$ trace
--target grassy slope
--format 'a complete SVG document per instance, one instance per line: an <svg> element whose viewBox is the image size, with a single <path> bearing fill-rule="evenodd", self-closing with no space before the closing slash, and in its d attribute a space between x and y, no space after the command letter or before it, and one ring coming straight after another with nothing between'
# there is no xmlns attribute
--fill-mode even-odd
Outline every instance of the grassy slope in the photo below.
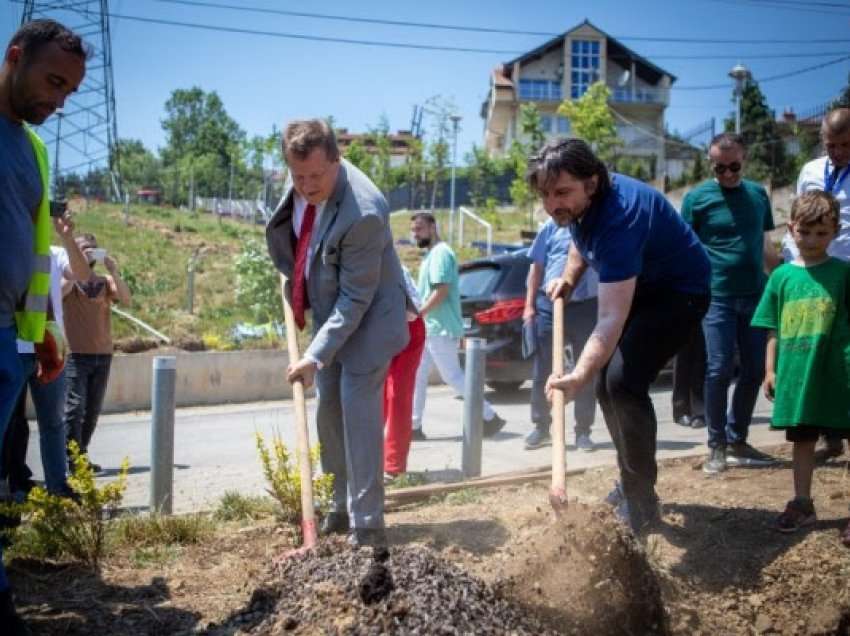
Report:
<svg viewBox="0 0 850 636"><path fill-rule="evenodd" d="M264 243L263 228L224 218L220 223L209 214L191 215L186 211L149 206L131 206L129 225L125 225L121 207L107 204L93 204L85 211L83 202L73 204L78 232L91 232L116 260L133 294L131 313L177 341L192 336L206 340L207 344L227 346L228 334L235 323L252 320L250 310L236 303L234 261L245 242L252 239ZM519 230L529 227L527 215L505 210L491 217L494 223L494 242L519 242ZM195 270L195 295L193 316L187 313L187 264L195 251L199 256ZM116 316L112 325L116 339L147 335L144 331ZM398 246L399 255L415 276L421 259L420 251L410 246ZM403 213L393 216L391 223L395 239L409 237L409 214ZM486 239L484 228L467 220L464 231L467 242ZM477 250L468 247L455 249L461 262L480 255ZM447 211L438 211L437 216L443 235L447 234Z"/></svg>

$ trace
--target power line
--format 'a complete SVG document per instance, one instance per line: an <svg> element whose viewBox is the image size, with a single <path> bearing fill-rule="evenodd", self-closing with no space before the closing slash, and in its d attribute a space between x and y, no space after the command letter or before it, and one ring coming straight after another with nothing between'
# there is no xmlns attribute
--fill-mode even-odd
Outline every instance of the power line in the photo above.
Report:
<svg viewBox="0 0 850 636"><path fill-rule="evenodd" d="M828 52L806 53L773 53L737 55L733 54L706 55L696 54L678 55L674 54L670 55L664 54L640 54L645 58L653 60L658 60L662 59L671 60L733 60L742 61L764 59L814 58L819 57L844 55L845 51L832 51Z"/></svg>
<svg viewBox="0 0 850 636"><path fill-rule="evenodd" d="M844 55L842 57L823 63L774 75L756 79L756 83L764 83L784 79L837 64L845 61L850 60L850 55ZM730 85L728 82L723 84L682 86L673 86L670 90L707 90L728 89Z"/></svg>
<svg viewBox="0 0 850 636"><path fill-rule="evenodd" d="M229 10L325 20L407 27L485 33L550 37L561 35L563 32L548 32L452 24L394 20L294 11L256 7L198 0L153 0L162 3ZM786 44L845 43L850 42L847 38L768 39L725 39L711 38L707 39L619 35L614 37L619 40L667 42L728 44Z"/></svg>
<svg viewBox="0 0 850 636"><path fill-rule="evenodd" d="M777 9L791 11L814 13L830 15L850 15L850 5L841 5L834 3L815 3L805 4L796 1L786 2L779 0L702 0L708 2L719 3L741 7L755 7Z"/></svg>

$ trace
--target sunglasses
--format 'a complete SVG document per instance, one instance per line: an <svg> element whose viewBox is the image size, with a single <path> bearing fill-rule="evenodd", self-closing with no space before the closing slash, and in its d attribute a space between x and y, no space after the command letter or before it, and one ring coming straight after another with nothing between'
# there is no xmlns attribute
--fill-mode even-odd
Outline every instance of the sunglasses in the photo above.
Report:
<svg viewBox="0 0 850 636"><path fill-rule="evenodd" d="M733 163L727 164L718 163L713 165L713 171L718 175L723 175L728 171L734 174L739 173L742 167L742 163L734 162Z"/></svg>

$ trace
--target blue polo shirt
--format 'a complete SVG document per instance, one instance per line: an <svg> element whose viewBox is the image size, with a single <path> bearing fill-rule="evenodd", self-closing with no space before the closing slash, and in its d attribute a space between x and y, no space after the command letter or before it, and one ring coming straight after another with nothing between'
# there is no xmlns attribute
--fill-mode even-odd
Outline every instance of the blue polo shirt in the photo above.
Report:
<svg viewBox="0 0 850 636"><path fill-rule="evenodd" d="M592 268L598 272L600 283L613 283L637 277L636 294L669 291L691 294L709 294L711 273L709 259L697 236L662 194L638 180L611 173L611 187L603 199L592 206L581 219L570 226L575 246Z"/></svg>

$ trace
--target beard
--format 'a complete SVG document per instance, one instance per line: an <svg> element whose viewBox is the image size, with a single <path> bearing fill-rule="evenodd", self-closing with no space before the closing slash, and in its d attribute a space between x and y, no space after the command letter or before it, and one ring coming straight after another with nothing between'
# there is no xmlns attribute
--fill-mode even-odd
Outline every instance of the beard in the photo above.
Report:
<svg viewBox="0 0 850 636"><path fill-rule="evenodd" d="M35 125L40 125L56 110L55 105L47 102L36 102L29 93L28 88L22 76L23 72L13 74L10 89L10 103L12 111L17 117L26 122Z"/></svg>
<svg viewBox="0 0 850 636"><path fill-rule="evenodd" d="M432 240L429 236L424 238L420 238L416 239L417 246L421 249L426 249L431 246Z"/></svg>
<svg viewBox="0 0 850 636"><path fill-rule="evenodd" d="M560 227L565 227L571 224L576 220L577 216L565 208L558 208L550 215L555 222Z"/></svg>

